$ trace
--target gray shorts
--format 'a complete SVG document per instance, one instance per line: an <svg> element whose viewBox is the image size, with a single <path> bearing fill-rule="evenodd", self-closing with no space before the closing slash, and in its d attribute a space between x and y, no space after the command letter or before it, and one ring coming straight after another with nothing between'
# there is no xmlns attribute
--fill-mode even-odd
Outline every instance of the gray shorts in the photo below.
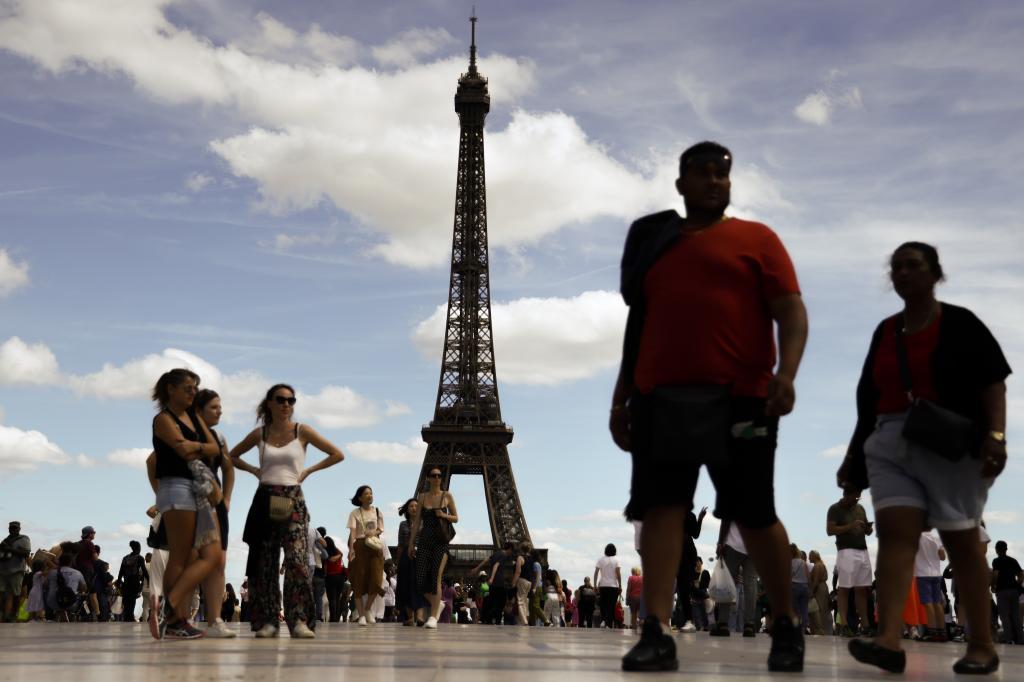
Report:
<svg viewBox="0 0 1024 682"><path fill-rule="evenodd" d="M156 499L157 510L161 513L178 510L187 511L196 511L197 507L191 479L175 477L159 478Z"/></svg>
<svg viewBox="0 0 1024 682"><path fill-rule="evenodd" d="M865 443L864 448L873 504L875 511L892 507L913 507L927 511L927 523L941 531L959 531L979 527L992 480L981 477L982 461L968 456L954 463L902 437L905 414L880 415L875 430Z"/></svg>
<svg viewBox="0 0 1024 682"><path fill-rule="evenodd" d="M22 591L25 574L22 572L17 572L13 573L0 575L0 593L4 594L19 595Z"/></svg>

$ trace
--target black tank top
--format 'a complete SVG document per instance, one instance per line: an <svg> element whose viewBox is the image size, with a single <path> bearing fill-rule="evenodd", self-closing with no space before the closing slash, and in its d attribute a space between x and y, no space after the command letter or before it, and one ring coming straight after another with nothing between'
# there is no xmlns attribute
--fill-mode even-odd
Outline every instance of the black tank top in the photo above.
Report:
<svg viewBox="0 0 1024 682"><path fill-rule="evenodd" d="M153 447L156 454L156 479L174 477L191 479L191 474L188 468L188 464L173 448L155 434L155 425L156 417L153 421ZM205 434L200 431L198 434L169 411L163 410L174 420L185 439L189 441L202 443L206 442ZM190 411L189 415L194 423L196 423L196 415Z"/></svg>

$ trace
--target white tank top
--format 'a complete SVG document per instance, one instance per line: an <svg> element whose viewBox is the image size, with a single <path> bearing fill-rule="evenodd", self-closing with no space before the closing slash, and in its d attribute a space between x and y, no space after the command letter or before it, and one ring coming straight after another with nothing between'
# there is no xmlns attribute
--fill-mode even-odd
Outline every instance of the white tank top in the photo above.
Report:
<svg viewBox="0 0 1024 682"><path fill-rule="evenodd" d="M298 478L304 467L305 451L298 436L299 425L296 425L296 435L290 442L280 448L266 442L261 438L259 445L261 477L260 483L266 485L273 485L294 486L299 485Z"/></svg>

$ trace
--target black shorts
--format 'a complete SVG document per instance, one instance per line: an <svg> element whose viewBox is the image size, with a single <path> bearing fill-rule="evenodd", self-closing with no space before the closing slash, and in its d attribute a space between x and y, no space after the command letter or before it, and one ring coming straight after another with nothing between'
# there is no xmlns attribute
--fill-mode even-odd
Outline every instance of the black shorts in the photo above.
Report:
<svg viewBox="0 0 1024 682"><path fill-rule="evenodd" d="M756 427L763 427L767 433L748 438L724 434L728 441L727 453L722 460L706 465L717 494L714 515L750 528L765 528L778 521L774 503L774 462L778 431L778 417L764 416L765 399L745 396L732 396L729 425L752 421ZM681 507L691 510L701 467L705 460L700 452L679 452L678 456L654 461L651 455L652 444L665 436L655 431L651 417L651 398L636 394L630 402L631 439L633 444L630 500L626 508L626 517L630 520L643 520L647 509L658 507Z"/></svg>

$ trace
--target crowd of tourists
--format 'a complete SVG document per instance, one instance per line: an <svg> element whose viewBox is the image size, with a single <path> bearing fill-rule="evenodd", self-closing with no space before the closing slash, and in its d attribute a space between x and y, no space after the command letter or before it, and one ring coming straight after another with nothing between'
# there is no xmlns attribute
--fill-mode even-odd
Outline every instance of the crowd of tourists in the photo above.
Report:
<svg viewBox="0 0 1024 682"><path fill-rule="evenodd" d="M30 612L63 611L67 593L97 618L110 612L109 585L121 585L123 614L149 584L150 629L155 638L195 638L205 634L192 624L194 597L201 590L210 622L206 635L235 635L216 619L225 604L224 563L235 468L251 473L260 481L241 533L249 548L242 608L256 637L276 637L283 621L294 638L313 638L326 594L329 621L349 618L369 626L394 595L390 617L432 630L441 622L633 626L641 635L622 661L624 671L674 671L679 665L673 627L707 630L713 636L770 634L769 671L802 671L807 633L846 634L855 660L898 674L906 667L905 634L936 641L964 636L967 650L954 666L955 673L989 674L1000 667L992 633L994 589L1004 639L1020 643L1021 568L1000 542L990 569L982 520L989 489L1006 465L1006 379L1011 371L997 340L972 311L936 299L936 287L945 277L936 247L920 241L903 242L888 255L890 280L903 308L880 322L871 335L856 392L855 428L836 481L844 496L827 511L826 532L835 537L837 553L832 579L819 551L805 553L792 543L774 505L774 468L780 418L792 412L809 323L793 263L777 233L760 223L728 216L733 155L718 143L702 142L682 152L676 188L686 205L686 217L670 210L641 218L629 230L621 262L621 291L629 311L608 426L614 443L631 455L632 474L626 518L635 523L642 566L624 581L613 544L575 591L528 545L507 544L480 566L465 584L443 584L458 512L440 469L429 470L425 489L402 506L395 557L382 539L386 524L368 485L355 490L344 546L312 527L301 485L307 477L344 460L340 450L311 427L294 421L295 391L285 383L270 387L257 409L260 424L232 449L214 429L220 418L220 398L186 368L161 375L152 394L158 406L148 473L155 497L151 562L141 559L135 546L114 579L87 526L79 543L55 549L44 563L32 560ZM716 556L705 565L695 550L706 510L691 512L700 468L706 466L716 490L714 513L721 521ZM11 617L27 579L28 541L14 525L3 545L5 616ZM870 487L876 520L871 522L857 500ZM874 571L865 543L877 525L878 550ZM326 456L307 467L309 444ZM944 577L952 577L953 609L949 609ZM255 448L258 466L242 459Z"/></svg>

